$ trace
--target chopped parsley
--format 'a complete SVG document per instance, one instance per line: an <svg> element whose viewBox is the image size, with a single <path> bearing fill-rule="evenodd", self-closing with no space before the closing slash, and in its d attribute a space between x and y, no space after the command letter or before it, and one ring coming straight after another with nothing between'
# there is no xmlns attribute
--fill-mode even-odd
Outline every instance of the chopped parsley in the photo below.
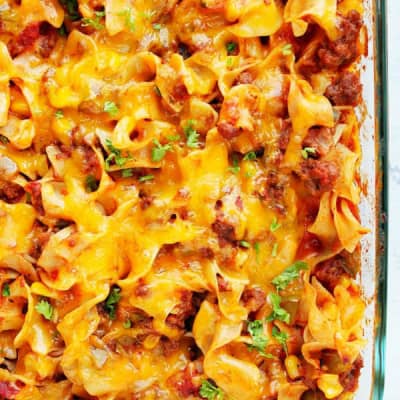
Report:
<svg viewBox="0 0 400 400"><path fill-rule="evenodd" d="M110 116L114 117L118 114L119 110L119 109L115 103L111 101L106 101L103 108L104 112L107 112Z"/></svg>
<svg viewBox="0 0 400 400"><path fill-rule="evenodd" d="M255 152L253 151L246 153L244 157L243 156L243 160L249 160L251 161L256 160L257 156Z"/></svg>
<svg viewBox="0 0 400 400"><path fill-rule="evenodd" d="M254 248L256 256L256 262L259 263L260 261L260 245L257 241L255 244L254 242Z"/></svg>
<svg viewBox="0 0 400 400"><path fill-rule="evenodd" d="M228 67L232 67L233 65L233 59L232 57L228 57L226 61L227 68Z"/></svg>
<svg viewBox="0 0 400 400"><path fill-rule="evenodd" d="M278 243L274 243L273 247L272 248L272 254L271 252L272 257L276 257L277 256L278 248Z"/></svg>
<svg viewBox="0 0 400 400"><path fill-rule="evenodd" d="M126 9L118 14L119 16L123 16L125 20L125 26L132 32L134 32L136 28L135 23L135 19L131 9L129 8Z"/></svg>
<svg viewBox="0 0 400 400"><path fill-rule="evenodd" d="M170 143L163 145L161 145L159 141L156 139L154 139L153 142L155 146L152 150L152 161L155 162L160 162L165 156L167 152L172 150L172 146Z"/></svg>
<svg viewBox="0 0 400 400"><path fill-rule="evenodd" d="M239 161L237 156L235 155L234 154L232 161L232 165L233 166L229 167L229 171L230 171L235 174L238 174L240 171Z"/></svg>
<svg viewBox="0 0 400 400"><path fill-rule="evenodd" d="M126 329L128 329L132 327L132 323L130 319L126 319L123 323L123 327Z"/></svg>
<svg viewBox="0 0 400 400"><path fill-rule="evenodd" d="M192 120L188 120L187 123L184 128L184 132L186 136L187 140L187 146L191 148L198 148L199 144L198 140L200 135L199 135L197 131L194 127L196 123L196 121Z"/></svg>
<svg viewBox="0 0 400 400"><path fill-rule="evenodd" d="M125 178L128 178L133 176L133 169L131 168L127 168L129 169L125 169L121 171L121 176Z"/></svg>
<svg viewBox="0 0 400 400"><path fill-rule="evenodd" d="M100 22L103 17L105 16L105 12L103 11L95 11L94 13L95 17L93 18L83 18L82 21L82 26L87 27L91 27L97 30L101 30L104 29L104 25Z"/></svg>
<svg viewBox="0 0 400 400"><path fill-rule="evenodd" d="M85 187L87 192L94 192L98 189L99 185L99 183L93 175L88 175L85 180Z"/></svg>
<svg viewBox="0 0 400 400"><path fill-rule="evenodd" d="M60 119L64 117L64 114L62 110L57 110L54 115L55 115L56 120L57 119Z"/></svg>
<svg viewBox="0 0 400 400"><path fill-rule="evenodd" d="M247 329L252 339L252 344L248 345L248 348L251 350L255 349L263 356L269 358L274 358L271 354L265 352L266 345L267 347L268 340L264 333L264 326L263 321L259 320L249 321Z"/></svg>
<svg viewBox="0 0 400 400"><path fill-rule="evenodd" d="M316 149L311 147L306 147L301 150L301 154L304 159L308 159L310 155L316 155Z"/></svg>
<svg viewBox="0 0 400 400"><path fill-rule="evenodd" d="M50 320L52 319L54 311L53 307L47 300L43 299L36 304L35 309L38 313L42 315L45 319Z"/></svg>
<svg viewBox="0 0 400 400"><path fill-rule="evenodd" d="M63 23L60 28L57 29L58 34L62 37L66 37L68 33L66 27L64 23Z"/></svg>
<svg viewBox="0 0 400 400"><path fill-rule="evenodd" d="M106 146L110 153L105 162L106 164L106 169L109 170L110 168L111 163L114 159L116 165L120 167L124 166L126 162L127 162L132 159L132 157L128 152L127 156L122 156L122 151L113 146L113 145L110 139L106 139Z"/></svg>
<svg viewBox="0 0 400 400"><path fill-rule="evenodd" d="M8 283L4 283L3 287L2 288L2 296L5 297L9 297L11 293L10 292L10 287Z"/></svg>
<svg viewBox="0 0 400 400"><path fill-rule="evenodd" d="M280 306L281 301L281 297L277 294L272 292L269 296L273 310L269 317L268 316L267 321L279 320L283 322L288 323L290 322L290 314L284 309Z"/></svg>
<svg viewBox="0 0 400 400"><path fill-rule="evenodd" d="M167 138L170 142L174 142L179 141L181 137L179 136L181 135L168 135Z"/></svg>
<svg viewBox="0 0 400 400"><path fill-rule="evenodd" d="M272 335L282 346L285 351L286 354L288 354L287 342L289 335L285 332L281 331L276 327L274 326L272 329Z"/></svg>
<svg viewBox="0 0 400 400"><path fill-rule="evenodd" d="M300 270L308 270L308 264L302 261L296 261L295 263L285 269L281 274L277 276L272 280L272 284L276 287L277 290L284 290L289 284L300 276Z"/></svg>
<svg viewBox="0 0 400 400"><path fill-rule="evenodd" d="M107 313L108 314L110 319L113 320L116 318L116 312L117 306L121 298L120 291L121 289L118 287L113 287L110 292L107 298L106 297L104 308Z"/></svg>
<svg viewBox="0 0 400 400"><path fill-rule="evenodd" d="M200 388L199 393L201 397L210 400L222 400L224 396L222 390L216 386L208 380L204 380L201 385Z"/></svg>
<svg viewBox="0 0 400 400"><path fill-rule="evenodd" d="M250 248L251 246L252 245L248 242L244 240L243 240L239 242L240 246L246 248Z"/></svg>
<svg viewBox="0 0 400 400"><path fill-rule="evenodd" d="M238 47L237 43L233 42L227 42L225 46L228 54L230 55L236 52L236 51Z"/></svg>
<svg viewBox="0 0 400 400"><path fill-rule="evenodd" d="M277 231L281 226L281 225L278 221L276 217L274 217L273 221L271 223L270 227L270 231L273 233Z"/></svg>
<svg viewBox="0 0 400 400"><path fill-rule="evenodd" d="M154 179L154 175L148 174L150 175L146 175L139 178L139 182L143 182L150 181Z"/></svg>
<svg viewBox="0 0 400 400"><path fill-rule="evenodd" d="M153 29L157 31L160 31L162 29L162 25L159 23L156 23L152 24Z"/></svg>
<svg viewBox="0 0 400 400"><path fill-rule="evenodd" d="M287 44L282 47L282 54L285 56L290 56L288 55L292 54L293 48L292 50L292 46L291 44Z"/></svg>
<svg viewBox="0 0 400 400"><path fill-rule="evenodd" d="M80 19L81 17L78 7L78 1L76 0L60 0L61 5L67 10L67 13L68 17L71 21L75 21Z"/></svg>

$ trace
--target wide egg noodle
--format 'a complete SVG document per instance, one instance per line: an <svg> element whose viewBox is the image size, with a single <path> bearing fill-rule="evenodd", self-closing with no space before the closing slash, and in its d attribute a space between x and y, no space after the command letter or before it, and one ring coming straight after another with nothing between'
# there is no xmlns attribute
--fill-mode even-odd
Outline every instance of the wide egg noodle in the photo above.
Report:
<svg viewBox="0 0 400 400"><path fill-rule="evenodd" d="M198 344L205 354L204 366L206 373L218 383L228 395L235 399L243 398L248 399L256 399L261 392L262 376L256 367L248 362L236 359L223 350L223 346L239 337L241 328L241 324L230 322L217 314L214 307L207 302L204 302L199 312L194 325L194 336ZM201 325L209 325L205 321L215 322L214 326L210 326L211 330Z"/></svg>
<svg viewBox="0 0 400 400"><path fill-rule="evenodd" d="M334 127L334 121L333 108L327 98L323 96L315 94L307 81L296 79L292 79L290 86L288 97L288 111L292 121L294 133L290 139L287 151L285 155L286 161L289 165L299 160L302 141L305 137L309 128L316 125L320 125L330 127Z"/></svg>
<svg viewBox="0 0 400 400"><path fill-rule="evenodd" d="M324 29L331 40L336 39L337 35L336 22L336 16L337 2L334 0L311 0L305 1L289 0L285 7L284 20L291 23L295 36L303 36L307 30L308 26L307 18L311 19Z"/></svg>
<svg viewBox="0 0 400 400"><path fill-rule="evenodd" d="M282 17L281 12L275 1L275 0L270 1L267 3L261 0L254 1L245 1L244 6L240 6L239 22L230 27L230 31L238 37L245 37L268 36L276 32L282 24ZM234 4L228 4L227 10L227 14L235 14L236 8ZM233 1L227 3L238 3Z"/></svg>

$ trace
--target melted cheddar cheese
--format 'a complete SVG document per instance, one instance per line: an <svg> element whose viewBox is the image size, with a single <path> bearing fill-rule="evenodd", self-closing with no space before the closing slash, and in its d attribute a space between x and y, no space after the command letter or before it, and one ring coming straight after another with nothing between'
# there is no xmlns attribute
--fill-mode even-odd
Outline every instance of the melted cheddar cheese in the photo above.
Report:
<svg viewBox="0 0 400 400"><path fill-rule="evenodd" d="M21 0L0 0L0 398L22 400L97 399L101 400L152 399L269 400L352 399L362 361L364 304L357 281L359 241L369 231L360 224L358 215L360 146L357 113L361 89L357 64L362 51L362 0Z"/></svg>

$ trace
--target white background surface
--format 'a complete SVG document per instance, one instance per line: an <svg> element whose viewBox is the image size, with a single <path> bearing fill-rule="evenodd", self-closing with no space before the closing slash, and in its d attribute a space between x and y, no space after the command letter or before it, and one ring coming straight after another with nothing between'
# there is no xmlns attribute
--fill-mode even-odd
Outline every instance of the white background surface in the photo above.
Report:
<svg viewBox="0 0 400 400"><path fill-rule="evenodd" d="M399 227L400 223L400 99L400 0L388 0L388 16L389 28L388 35L389 63L390 135L389 156L390 164L389 186L390 190L389 197L389 236L390 240L389 249L388 309L387 342L386 348L387 352L385 396L385 400L400 400L400 231Z"/></svg>

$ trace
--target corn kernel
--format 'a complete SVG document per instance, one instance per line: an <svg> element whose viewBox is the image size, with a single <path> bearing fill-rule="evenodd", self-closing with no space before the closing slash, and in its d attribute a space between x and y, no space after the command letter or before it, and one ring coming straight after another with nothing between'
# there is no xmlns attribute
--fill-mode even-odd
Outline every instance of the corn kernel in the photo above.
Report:
<svg viewBox="0 0 400 400"><path fill-rule="evenodd" d="M339 376L335 374L322 374L320 378L317 380L317 384L319 388L324 394L327 399L332 399L340 395L343 391L343 387L340 383L339 378Z"/></svg>
<svg viewBox="0 0 400 400"><path fill-rule="evenodd" d="M150 335L146 337L143 343L144 348L149 350L155 348L159 342L159 336L155 335Z"/></svg>
<svg viewBox="0 0 400 400"><path fill-rule="evenodd" d="M36 133L36 129L31 119L27 119L25 120L19 121L15 124L15 128L11 135L6 135L16 148L23 150L29 148L31 145Z"/></svg>
<svg viewBox="0 0 400 400"><path fill-rule="evenodd" d="M52 106L56 108L76 107L80 104L81 100L79 95L74 92L70 87L65 86L59 88L49 87L49 99Z"/></svg>
<svg viewBox="0 0 400 400"><path fill-rule="evenodd" d="M27 117L31 114L29 106L25 98L22 94L22 93L15 89L11 88L10 92L11 98L10 106L10 110L16 114L21 115L19 116Z"/></svg>
<svg viewBox="0 0 400 400"><path fill-rule="evenodd" d="M47 173L48 169L47 157L44 155L38 155L34 157L33 162L36 171L40 176L44 176Z"/></svg>
<svg viewBox="0 0 400 400"><path fill-rule="evenodd" d="M285 358L285 366L288 374L291 379L296 379L301 376L301 370L300 372L301 364L301 363L299 359L295 355L291 355Z"/></svg>
<svg viewBox="0 0 400 400"><path fill-rule="evenodd" d="M54 131L56 138L62 142L62 143L67 145L71 143L71 131L74 127L75 125L70 119L66 118L62 118L60 119L54 118L52 122L52 130Z"/></svg>

